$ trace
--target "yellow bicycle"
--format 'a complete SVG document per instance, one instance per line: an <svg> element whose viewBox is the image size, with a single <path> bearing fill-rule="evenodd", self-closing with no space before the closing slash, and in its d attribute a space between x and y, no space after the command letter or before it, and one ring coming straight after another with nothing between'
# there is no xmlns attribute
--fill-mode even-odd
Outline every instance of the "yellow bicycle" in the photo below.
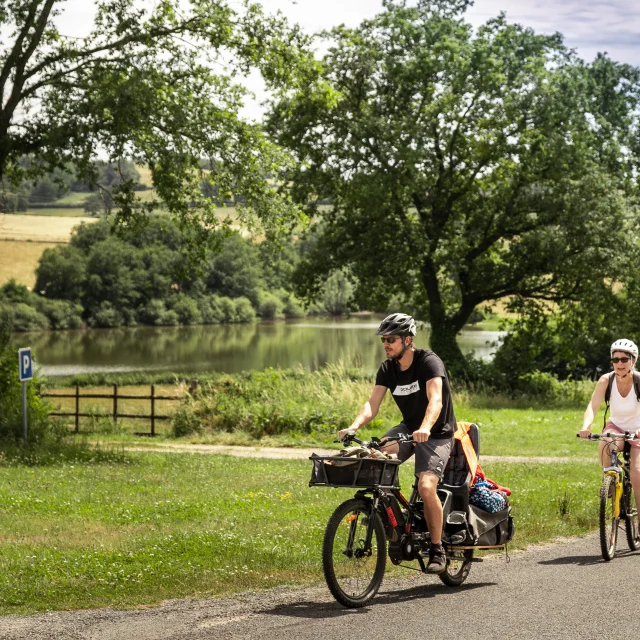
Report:
<svg viewBox="0 0 640 640"><path fill-rule="evenodd" d="M601 552L605 561L611 561L615 554L620 520L624 521L628 546L633 551L640 549L640 541L638 537L638 514L634 494L629 475L630 455L630 442L635 439L635 435L619 436L615 434L615 439L624 439L623 456L623 462L621 463L617 447L613 439L607 446L606 451L610 458L610 466L603 468L603 477L600 492L600 505L599 516ZM609 434L590 434L589 440L599 440Z"/></svg>

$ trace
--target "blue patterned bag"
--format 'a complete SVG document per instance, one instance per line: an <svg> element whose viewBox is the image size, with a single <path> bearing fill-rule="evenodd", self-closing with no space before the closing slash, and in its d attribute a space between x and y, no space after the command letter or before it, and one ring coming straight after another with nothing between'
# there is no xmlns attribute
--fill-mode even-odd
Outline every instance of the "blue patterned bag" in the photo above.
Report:
<svg viewBox="0 0 640 640"><path fill-rule="evenodd" d="M471 488L469 496L469 503L482 509L490 513L495 513L503 510L507 508L508 502L505 494L499 491L491 490L492 485L484 480L479 480Z"/></svg>

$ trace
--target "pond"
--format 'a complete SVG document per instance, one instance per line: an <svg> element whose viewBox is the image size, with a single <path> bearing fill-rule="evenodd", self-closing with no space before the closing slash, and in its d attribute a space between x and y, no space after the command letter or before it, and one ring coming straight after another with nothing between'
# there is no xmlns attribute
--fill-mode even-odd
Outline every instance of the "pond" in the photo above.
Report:
<svg viewBox="0 0 640 640"><path fill-rule="evenodd" d="M210 325L167 327L141 327L76 331L34 332L14 335L14 345L31 347L42 374L52 376L96 372L157 371L163 370L193 372L212 371L232 373L253 369L259 370L268 367L289 368L300 364L313 370L338 361L374 371L385 357L378 337L374 335L380 319L372 317L343 319L306 319L294 321L231 325ZM490 358L495 348L489 345L498 340L502 332L467 329L459 337L459 344L464 352L470 351L483 358ZM416 339L417 346L428 347L428 330L420 330Z"/></svg>

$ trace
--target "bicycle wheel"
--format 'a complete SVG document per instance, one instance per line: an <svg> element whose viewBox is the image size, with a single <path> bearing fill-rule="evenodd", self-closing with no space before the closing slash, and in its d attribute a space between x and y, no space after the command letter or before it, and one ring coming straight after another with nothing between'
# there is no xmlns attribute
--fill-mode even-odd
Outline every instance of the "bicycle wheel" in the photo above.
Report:
<svg viewBox="0 0 640 640"><path fill-rule="evenodd" d="M608 476L604 476L600 492L600 512L599 516L600 526L600 539L602 555L604 560L608 561L612 560L615 554L618 530L619 517L614 517L615 488L617 483L616 477Z"/></svg>
<svg viewBox="0 0 640 640"><path fill-rule="evenodd" d="M627 540L630 550L634 551L640 549L640 543L638 540L638 516L637 507L633 490L630 482L626 481L624 491L624 512L623 516L625 521L625 527Z"/></svg>
<svg viewBox="0 0 640 640"><path fill-rule="evenodd" d="M447 563L445 571L439 575L440 580L446 585L452 587L460 586L466 579L470 571L474 551L470 549L468 550L447 552Z"/></svg>
<svg viewBox="0 0 640 640"><path fill-rule="evenodd" d="M376 513L370 550L365 548L366 536L371 507L369 502L361 499L351 499L338 506L327 524L323 545L323 568L326 581L330 591L338 602L349 608L357 608L365 606L376 594L382 582L386 563L386 543L384 527L380 518Z"/></svg>

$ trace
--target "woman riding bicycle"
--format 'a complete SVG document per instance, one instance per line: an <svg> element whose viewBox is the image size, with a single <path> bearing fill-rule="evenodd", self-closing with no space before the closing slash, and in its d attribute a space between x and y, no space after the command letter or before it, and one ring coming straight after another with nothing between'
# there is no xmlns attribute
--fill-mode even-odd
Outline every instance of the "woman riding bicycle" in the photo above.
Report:
<svg viewBox="0 0 640 640"><path fill-rule="evenodd" d="M589 438L593 421L604 398L612 376L610 398L610 416L602 433L623 435L636 434L640 438L640 401L636 396L633 373L638 356L638 348L634 342L626 339L615 340L611 347L611 360L614 371L603 375L599 380L584 414L582 428L578 434L583 438ZM634 491L637 507L640 512L640 440L634 440L629 442L631 447L630 468L630 479ZM616 446L620 451L624 443L623 438L603 438L599 444L599 453L602 466L607 467L610 462L610 446Z"/></svg>

